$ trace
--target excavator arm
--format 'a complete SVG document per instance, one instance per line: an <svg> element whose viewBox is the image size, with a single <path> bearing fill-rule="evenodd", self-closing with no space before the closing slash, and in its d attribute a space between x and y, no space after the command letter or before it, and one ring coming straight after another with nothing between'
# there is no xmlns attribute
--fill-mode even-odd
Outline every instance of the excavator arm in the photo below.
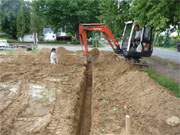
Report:
<svg viewBox="0 0 180 135"><path fill-rule="evenodd" d="M111 31L105 24L95 23L90 23L86 24L80 24L79 27L79 36L81 45L83 45L83 52L86 57L88 54L88 48L87 35L87 31L96 31L101 32L105 35L104 36L109 43L113 50L117 53L117 52L121 52L121 47L118 41L116 40Z"/></svg>

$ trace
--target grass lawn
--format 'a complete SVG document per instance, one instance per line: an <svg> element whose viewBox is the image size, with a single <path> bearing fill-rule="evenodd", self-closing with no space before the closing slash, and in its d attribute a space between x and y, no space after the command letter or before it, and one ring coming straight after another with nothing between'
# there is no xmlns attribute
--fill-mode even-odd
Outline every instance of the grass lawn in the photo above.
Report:
<svg viewBox="0 0 180 135"><path fill-rule="evenodd" d="M180 84L175 82L174 80L170 79L167 77L157 72L153 69L152 68L148 68L144 71L147 72L150 77L164 87L168 89L176 95L176 97L180 98Z"/></svg>

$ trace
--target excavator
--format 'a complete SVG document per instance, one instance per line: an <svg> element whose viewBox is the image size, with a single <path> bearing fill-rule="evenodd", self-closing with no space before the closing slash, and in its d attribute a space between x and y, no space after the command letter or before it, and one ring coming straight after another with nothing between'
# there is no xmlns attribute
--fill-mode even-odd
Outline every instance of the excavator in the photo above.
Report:
<svg viewBox="0 0 180 135"><path fill-rule="evenodd" d="M147 26L140 27L140 25L135 22L131 21L125 22L125 24L124 31L121 38L121 45L117 39L116 40L110 29L107 25L100 23L90 23L80 24L79 27L79 34L80 42L83 47L83 54L86 56L88 56L88 51L87 32L89 31L93 31L102 32L105 38L109 43L115 53L125 57L127 60L133 59L135 63L136 62L139 63L141 58L144 57L149 57L151 56L153 51L152 38L152 28Z"/></svg>

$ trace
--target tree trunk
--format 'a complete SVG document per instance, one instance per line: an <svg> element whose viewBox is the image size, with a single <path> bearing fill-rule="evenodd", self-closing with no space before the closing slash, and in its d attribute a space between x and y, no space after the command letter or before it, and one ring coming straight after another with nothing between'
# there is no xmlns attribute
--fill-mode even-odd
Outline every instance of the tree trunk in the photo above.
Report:
<svg viewBox="0 0 180 135"><path fill-rule="evenodd" d="M36 48L37 48L38 39L38 35L35 31L33 34L34 42L33 49Z"/></svg>

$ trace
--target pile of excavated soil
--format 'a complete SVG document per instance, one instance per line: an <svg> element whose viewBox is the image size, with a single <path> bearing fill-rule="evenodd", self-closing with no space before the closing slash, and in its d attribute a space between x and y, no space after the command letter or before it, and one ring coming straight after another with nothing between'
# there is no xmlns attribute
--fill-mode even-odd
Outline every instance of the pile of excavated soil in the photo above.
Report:
<svg viewBox="0 0 180 135"><path fill-rule="evenodd" d="M131 135L180 135L180 124L175 126L171 126L166 123L167 119L173 116L180 117L180 100L170 93L164 88L160 86L155 82L149 78L147 74L139 70L131 65L120 59L115 55L111 53L106 52L101 52L99 58L93 66L93 77L92 100L92 120L91 135L98 135L102 134L107 135L125 135L125 115L130 115L131 121Z"/></svg>
<svg viewBox="0 0 180 135"><path fill-rule="evenodd" d="M58 64L54 65L49 64L50 49L43 49L38 53L25 53L21 50L19 54L7 61L8 57L1 57L0 68L0 135L125 135L125 115L129 115L131 120L131 135L180 135L180 124L178 124L178 118L180 118L180 100L148 77L148 75L134 66L128 63L114 54L109 52L99 52L96 48L89 53L91 58L90 62L86 62L87 59L83 56L81 52L72 52L68 51L63 48L57 48L58 60Z"/></svg>
<svg viewBox="0 0 180 135"><path fill-rule="evenodd" d="M99 50L96 48L92 49L89 53L88 57L88 61L95 62L98 58L100 54Z"/></svg>

